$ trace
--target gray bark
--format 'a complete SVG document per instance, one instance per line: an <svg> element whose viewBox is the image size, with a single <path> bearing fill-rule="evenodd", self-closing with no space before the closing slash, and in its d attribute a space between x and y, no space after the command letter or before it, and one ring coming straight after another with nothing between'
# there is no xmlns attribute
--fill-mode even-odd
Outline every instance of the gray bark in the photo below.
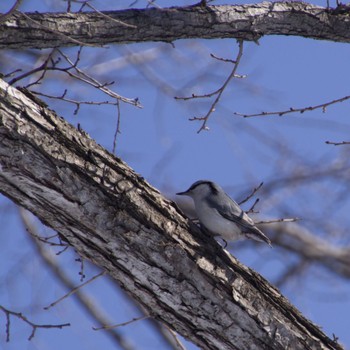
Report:
<svg viewBox="0 0 350 350"><path fill-rule="evenodd" d="M204 349L342 349L309 321L263 278L228 254L211 238L204 236L195 225L188 221L172 202L166 199L123 162L94 142L86 133L77 130L25 91L22 92L0 81L0 191L17 203L34 213L42 222L56 230L79 254L108 272L128 293L148 310L149 314Z"/></svg>
<svg viewBox="0 0 350 350"><path fill-rule="evenodd" d="M16 12L0 21L0 48L50 48L60 46L87 45L94 45L98 46L114 43L126 43L156 41L171 42L178 39L199 38L234 38L246 40L257 40L265 35L289 35L340 42L350 42L350 32L349 7L343 5L335 9L329 9L301 2L262 2L262 3L246 5L196 6L167 8L163 9L154 8L137 10L131 9L121 11L78 13L33 13L23 14Z"/></svg>

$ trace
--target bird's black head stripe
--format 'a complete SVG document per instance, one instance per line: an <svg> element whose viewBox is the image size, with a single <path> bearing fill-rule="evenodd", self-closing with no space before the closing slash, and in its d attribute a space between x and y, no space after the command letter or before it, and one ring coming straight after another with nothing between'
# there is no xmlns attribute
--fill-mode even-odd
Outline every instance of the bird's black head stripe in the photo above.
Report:
<svg viewBox="0 0 350 350"><path fill-rule="evenodd" d="M189 192L190 191L194 190L197 186L206 184L210 187L211 191L213 194L217 194L218 193L218 189L216 187L214 183L208 180L201 180L196 182L189 188Z"/></svg>

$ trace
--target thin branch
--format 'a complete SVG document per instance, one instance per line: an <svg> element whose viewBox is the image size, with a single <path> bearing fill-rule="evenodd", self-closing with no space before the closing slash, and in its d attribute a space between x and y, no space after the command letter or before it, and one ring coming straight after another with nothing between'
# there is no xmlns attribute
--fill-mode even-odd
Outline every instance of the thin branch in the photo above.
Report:
<svg viewBox="0 0 350 350"><path fill-rule="evenodd" d="M298 218L281 218L279 219L264 220L260 221L254 223L257 224L269 224L273 223L288 222L295 222L301 220Z"/></svg>
<svg viewBox="0 0 350 350"><path fill-rule="evenodd" d="M254 211L254 209L257 204L260 200L261 199L257 198L251 207L247 212L248 213L253 213Z"/></svg>
<svg viewBox="0 0 350 350"><path fill-rule="evenodd" d="M147 4L148 3L146 7L147 8L154 7L159 9L163 8L157 4L156 5L156 0L147 0Z"/></svg>
<svg viewBox="0 0 350 350"><path fill-rule="evenodd" d="M38 235L36 235L36 233L29 231L28 231L33 237L41 242L42 242L51 246L53 246L64 247L65 249L69 247L70 246L66 243L63 243L60 239L58 243L55 242L52 242L51 239L59 237L57 233L51 236L45 237Z"/></svg>
<svg viewBox="0 0 350 350"><path fill-rule="evenodd" d="M217 56L211 53L210 52L210 56L215 59L220 61L229 63L234 64L236 64L236 61L233 60L220 57Z"/></svg>
<svg viewBox="0 0 350 350"><path fill-rule="evenodd" d="M31 340L35 335L36 330L39 328L56 328L61 329L64 327L70 326L70 323L59 324L53 325L55 324L37 324L31 321L25 316L21 313L12 311L8 309L1 305L0 306L0 310L1 310L5 313L6 317L6 341L9 342L10 340L10 316L13 316L19 318L32 327L32 331L29 337L28 336L28 340Z"/></svg>
<svg viewBox="0 0 350 350"><path fill-rule="evenodd" d="M120 132L120 125L121 117L120 104L118 99L117 101L117 123L115 132L113 140L113 144L112 153L115 154L116 154L116 150L117 140L118 135Z"/></svg>
<svg viewBox="0 0 350 350"><path fill-rule="evenodd" d="M96 88L102 92L115 99L120 100L126 103L130 104L139 108L142 108L142 106L139 102L138 98L130 99L122 96L109 89L107 86L113 83L101 83L88 74L77 66L77 60L79 59L79 55L74 63L68 56L58 49L58 51L67 62L71 65L70 69L64 70L69 76L88 84ZM70 70L72 67L78 74L71 73ZM79 51L78 55L81 53Z"/></svg>
<svg viewBox="0 0 350 350"><path fill-rule="evenodd" d="M180 350L186 350L185 346L183 345L178 337L177 333L173 331L173 330L168 327L167 328L169 332L172 336L176 344L176 345L179 349Z"/></svg>
<svg viewBox="0 0 350 350"><path fill-rule="evenodd" d="M20 80L42 71L42 73L38 79L26 86L27 88L40 83L48 71L56 71L65 73L70 77L94 87L115 100L119 100L137 107L142 108L138 98L131 99L120 95L108 88L108 86L114 84L114 82L101 83L86 72L78 67L83 46L81 46L78 51L74 61L71 59L59 49L53 49L41 65L11 80L8 84L13 85ZM112 102L108 101L102 102L76 101L65 97L66 93L65 91L61 97L54 96L40 92L32 91L33 93L50 98L60 99L67 102L75 104L77 107L73 114L78 113L81 104L93 104L97 105L106 104L117 105L117 102ZM67 67L59 67L58 65L61 61L61 57L70 65ZM56 59L52 58L55 52L58 52L61 56ZM71 73L73 69L77 73Z"/></svg>
<svg viewBox="0 0 350 350"><path fill-rule="evenodd" d="M261 182L258 186L254 188L250 194L244 199L237 204L241 205L243 204L252 198L260 189L263 185L263 182Z"/></svg>
<svg viewBox="0 0 350 350"><path fill-rule="evenodd" d="M54 306L56 306L58 303L67 298L78 291L79 289L92 282L98 278L104 275L105 275L105 271L103 271L98 274L94 276L85 282L76 287L73 288L67 293L49 305L45 307L44 306L44 310L47 310Z"/></svg>
<svg viewBox="0 0 350 350"><path fill-rule="evenodd" d="M292 108L292 107L289 109L284 111L280 111L264 112L253 114L246 114L235 112L234 111L234 115L240 116L246 118L265 116L269 116L273 115L282 116L287 114L299 112L299 113L303 114L304 112L311 111L319 109L322 109L322 112L325 113L328 106L345 101L349 99L350 99L350 95L344 97L328 102L313 106L298 108Z"/></svg>
<svg viewBox="0 0 350 350"><path fill-rule="evenodd" d="M336 146L342 145L346 145L350 144L350 142L348 141L337 142L329 141L325 141L326 144L330 144Z"/></svg>
<svg viewBox="0 0 350 350"><path fill-rule="evenodd" d="M220 99L222 94L231 80L235 78L243 77L236 74L239 64L243 54L243 40L238 40L239 49L237 55L236 60L232 61L234 66L230 74L221 87L215 91L207 94L201 95L196 95L194 94L190 97L175 97L175 99L182 100L186 100L198 98L208 98L217 95L214 101L209 109L207 113L204 117L195 117L188 119L191 121L202 121L202 124L197 133L199 133L203 130L209 130L207 123L210 116L215 110L215 108L218 103Z"/></svg>
<svg viewBox="0 0 350 350"><path fill-rule="evenodd" d="M19 68L20 69L16 69L8 73L1 75L1 78L4 79L8 78L12 76L17 73L21 72L23 70Z"/></svg>
<svg viewBox="0 0 350 350"><path fill-rule="evenodd" d="M56 253L57 256L60 255L66 251L70 246L67 244L68 245L64 246L64 248L60 250L60 251ZM62 245L63 247L63 244Z"/></svg>
<svg viewBox="0 0 350 350"><path fill-rule="evenodd" d="M41 71L43 71L43 72L39 78L34 82L36 83L32 83L29 85L34 85L39 83L44 77L47 71L56 69L56 65L58 64L59 60L53 60L53 55L56 51L56 49L53 49L48 55L44 62L38 67L31 70L22 74L22 75L16 77L9 81L9 85L13 85L17 82L32 75ZM49 66L49 63L51 63L51 66Z"/></svg>
<svg viewBox="0 0 350 350"><path fill-rule="evenodd" d="M144 316L137 317L125 322L113 325L98 327L92 327L92 329L96 331L101 330L108 330L110 329L122 327L138 321L146 319L150 317L151 316L146 315L142 315Z"/></svg>
<svg viewBox="0 0 350 350"><path fill-rule="evenodd" d="M80 101L71 99L66 97L67 92L66 88L62 95L58 96L49 95L41 92L35 91L30 91L34 94L37 95L51 99L55 99L59 100L76 105L76 107L73 113L75 115L77 115L80 109L81 104L82 105L118 105L118 99L116 102L108 101Z"/></svg>
<svg viewBox="0 0 350 350"><path fill-rule="evenodd" d="M84 258L83 258L79 256L79 257L75 259L75 261L80 262L80 270L78 274L80 275L80 281L82 282L86 276L84 272Z"/></svg>

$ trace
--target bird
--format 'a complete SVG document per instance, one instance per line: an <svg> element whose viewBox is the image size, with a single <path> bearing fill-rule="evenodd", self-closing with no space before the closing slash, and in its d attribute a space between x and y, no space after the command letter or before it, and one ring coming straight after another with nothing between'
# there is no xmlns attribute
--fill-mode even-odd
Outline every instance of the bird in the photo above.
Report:
<svg viewBox="0 0 350 350"><path fill-rule="evenodd" d="M257 241L264 242L272 247L270 239L259 229L255 225L253 220L246 214L234 200L230 198L218 184L208 180L200 180L193 183L186 191L177 193L175 195L183 195L191 197L194 201L195 209L197 215L201 226L210 233L215 236L220 236L226 241L235 241L246 237Z"/></svg>

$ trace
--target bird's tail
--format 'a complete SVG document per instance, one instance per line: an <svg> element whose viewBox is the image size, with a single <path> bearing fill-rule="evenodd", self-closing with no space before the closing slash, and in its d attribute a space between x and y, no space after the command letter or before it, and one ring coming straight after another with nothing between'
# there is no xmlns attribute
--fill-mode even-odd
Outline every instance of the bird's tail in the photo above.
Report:
<svg viewBox="0 0 350 350"><path fill-rule="evenodd" d="M272 246L270 239L260 230L256 227L252 227L250 231L245 233L245 235L249 238L254 239L254 240L267 243L271 248Z"/></svg>

